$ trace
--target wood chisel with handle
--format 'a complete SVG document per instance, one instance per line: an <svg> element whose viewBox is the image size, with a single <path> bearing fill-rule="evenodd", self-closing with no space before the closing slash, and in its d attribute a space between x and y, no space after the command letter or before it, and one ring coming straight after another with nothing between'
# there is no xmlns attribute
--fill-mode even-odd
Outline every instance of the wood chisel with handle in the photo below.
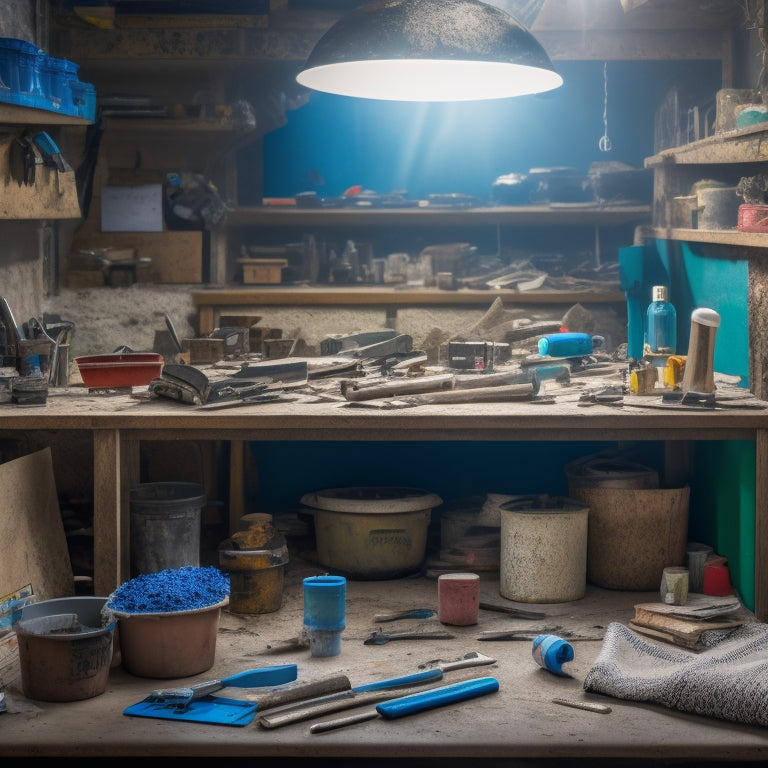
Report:
<svg viewBox="0 0 768 768"><path fill-rule="evenodd" d="M314 724L310 728L310 733L320 733L380 717L387 719L394 719L498 691L499 687L498 681L492 677L484 677L433 688L429 690L381 702L372 710L346 717Z"/></svg>

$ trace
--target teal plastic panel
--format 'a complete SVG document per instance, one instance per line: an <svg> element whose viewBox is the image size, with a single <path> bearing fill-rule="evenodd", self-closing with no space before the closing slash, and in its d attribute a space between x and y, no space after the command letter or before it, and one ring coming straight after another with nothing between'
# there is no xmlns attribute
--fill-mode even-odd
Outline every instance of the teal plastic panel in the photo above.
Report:
<svg viewBox="0 0 768 768"><path fill-rule="evenodd" d="M711 545L718 554L727 557L731 579L746 606L754 611L755 533L755 444L750 441L714 441L695 443L689 521L689 539Z"/></svg>
<svg viewBox="0 0 768 768"><path fill-rule="evenodd" d="M723 247L706 244L658 240L657 245L659 260L666 268L670 281L670 300L676 306L678 322L678 353L687 355L690 329L690 317L693 310L700 307L708 307L720 313L721 323L716 335L714 358L714 369L721 373L741 376L741 386L748 387L749 378L748 359L748 261L717 258ZM647 284L648 302L652 285Z"/></svg>

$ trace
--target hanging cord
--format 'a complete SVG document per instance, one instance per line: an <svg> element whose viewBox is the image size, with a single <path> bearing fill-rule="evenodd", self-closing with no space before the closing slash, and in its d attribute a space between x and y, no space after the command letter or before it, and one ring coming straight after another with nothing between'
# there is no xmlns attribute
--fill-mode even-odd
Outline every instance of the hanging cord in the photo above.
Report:
<svg viewBox="0 0 768 768"><path fill-rule="evenodd" d="M760 6L758 14L759 39L761 46L762 67L758 79L757 90L761 92L764 104L766 99L766 82L768 79L768 44L766 41L766 5L764 1Z"/></svg>
<svg viewBox="0 0 768 768"><path fill-rule="evenodd" d="M609 152L612 148L612 144L608 134L608 122L607 118L608 102L607 71L607 62L604 62L603 72L604 98L603 120L604 130L603 135L600 139L598 145L601 152Z"/></svg>
<svg viewBox="0 0 768 768"><path fill-rule="evenodd" d="M747 30L757 30L760 45L761 67L755 87L761 94L764 103L766 104L768 79L768 45L766 33L766 0L746 0L743 5Z"/></svg>

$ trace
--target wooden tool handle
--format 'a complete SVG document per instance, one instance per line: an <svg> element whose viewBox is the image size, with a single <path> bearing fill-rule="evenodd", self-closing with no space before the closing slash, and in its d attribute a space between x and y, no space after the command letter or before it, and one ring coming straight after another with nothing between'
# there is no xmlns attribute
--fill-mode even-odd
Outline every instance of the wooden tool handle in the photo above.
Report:
<svg viewBox="0 0 768 768"><path fill-rule="evenodd" d="M351 689L351 683L348 677L344 675L337 675L309 683L282 687L274 690L255 692L250 699L257 702L259 712L286 704L344 691Z"/></svg>

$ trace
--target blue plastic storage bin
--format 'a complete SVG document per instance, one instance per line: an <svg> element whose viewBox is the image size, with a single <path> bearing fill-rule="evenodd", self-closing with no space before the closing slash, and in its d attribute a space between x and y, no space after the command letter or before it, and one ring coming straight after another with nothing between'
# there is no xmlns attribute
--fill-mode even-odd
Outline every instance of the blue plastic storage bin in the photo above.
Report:
<svg viewBox="0 0 768 768"><path fill-rule="evenodd" d="M12 38L0 38L0 89L19 93L40 94L40 88L35 65L35 60L38 53L38 48L29 42Z"/></svg>

